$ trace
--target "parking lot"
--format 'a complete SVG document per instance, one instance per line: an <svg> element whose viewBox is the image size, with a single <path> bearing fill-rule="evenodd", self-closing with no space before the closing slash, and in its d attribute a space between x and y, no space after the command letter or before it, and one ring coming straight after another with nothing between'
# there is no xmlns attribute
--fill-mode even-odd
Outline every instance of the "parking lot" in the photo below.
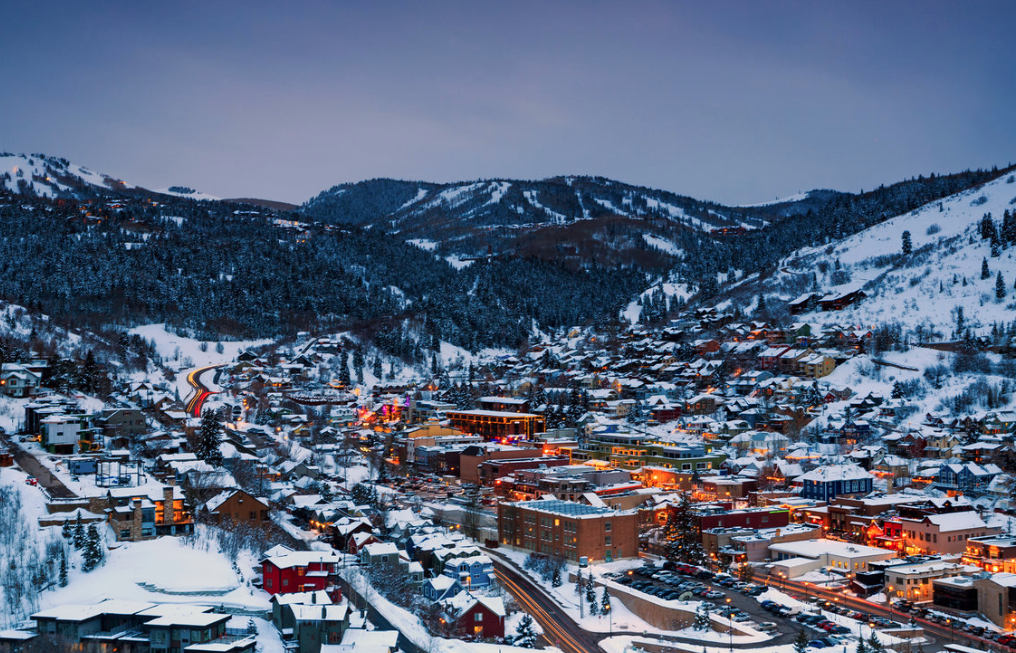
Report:
<svg viewBox="0 0 1016 653"><path fill-rule="evenodd" d="M896 627L900 625L882 617L868 615L820 598L812 598L805 608L784 606L769 600L758 601L758 597L769 589L760 583L742 581L726 574L718 574L688 565L668 565L669 569L652 566L645 566L614 578L615 582L628 586L637 591L665 600L701 600L707 610L753 629L774 634L774 644L790 643L796 638L798 631L804 630L809 637L809 645L816 649L841 645L849 639L850 629L829 619L823 611L854 619L874 629Z"/></svg>

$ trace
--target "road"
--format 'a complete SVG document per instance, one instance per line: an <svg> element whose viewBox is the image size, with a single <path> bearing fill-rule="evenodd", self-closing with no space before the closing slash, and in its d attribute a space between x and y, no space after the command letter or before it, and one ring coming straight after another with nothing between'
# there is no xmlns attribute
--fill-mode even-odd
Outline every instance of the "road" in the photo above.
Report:
<svg viewBox="0 0 1016 653"><path fill-rule="evenodd" d="M190 372L187 377L188 384L194 389L194 393L186 405L186 412L200 418L202 406L209 396L217 393L210 390L205 386L201 380L201 375L208 371L213 370L220 366L216 365L196 369Z"/></svg>
<svg viewBox="0 0 1016 653"><path fill-rule="evenodd" d="M565 613L563 609L551 600L521 574L495 559L494 570L499 582L542 627L546 638L565 653L603 653L597 642L601 636L585 631Z"/></svg>
<svg viewBox="0 0 1016 653"><path fill-rule="evenodd" d="M911 621L920 626L929 634L934 636L942 644L953 642L962 645L985 650L1004 650L1004 647L995 642L977 637L969 633L895 610L878 603L874 603L845 594L838 590L828 590L812 584L789 580L778 583L774 582L769 585L780 589L785 588L806 596L819 596L828 600L841 603L852 609L872 615L887 617L896 621L905 623Z"/></svg>
<svg viewBox="0 0 1016 653"><path fill-rule="evenodd" d="M12 441L6 443L18 466L26 473L37 478L40 485L46 488L52 498L74 498L78 496L72 492L31 453Z"/></svg>

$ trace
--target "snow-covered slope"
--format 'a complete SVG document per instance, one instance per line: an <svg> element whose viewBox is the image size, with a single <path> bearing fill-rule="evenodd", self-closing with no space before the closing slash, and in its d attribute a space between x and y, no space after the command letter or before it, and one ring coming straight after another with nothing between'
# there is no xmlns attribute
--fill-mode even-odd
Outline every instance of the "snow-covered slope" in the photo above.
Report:
<svg viewBox="0 0 1016 653"><path fill-rule="evenodd" d="M122 191L135 187L111 176L95 172L61 158L49 157L40 154L26 155L22 154L0 153L0 186L12 192L24 194L29 193L48 198L78 197L85 193L93 193L97 190L102 191Z"/></svg>
<svg viewBox="0 0 1016 653"><path fill-rule="evenodd" d="M1016 212L1016 175L1008 173L992 181L883 222L830 245L801 249L783 261L779 271L762 288L763 292L773 292L787 299L808 291L829 293L861 288L868 297L843 311L813 312L801 318L815 324L868 325L895 320L911 328L923 323L948 337L956 326L958 308L963 310L964 323L976 332L990 327L991 323L1016 320L1016 242L1001 242L994 257L991 242L981 237L981 221L988 214L1001 236L1004 212ZM902 254L904 232L909 232L913 252ZM1001 274L1004 297L996 297L996 283ZM987 278L981 278L984 260L988 266Z"/></svg>

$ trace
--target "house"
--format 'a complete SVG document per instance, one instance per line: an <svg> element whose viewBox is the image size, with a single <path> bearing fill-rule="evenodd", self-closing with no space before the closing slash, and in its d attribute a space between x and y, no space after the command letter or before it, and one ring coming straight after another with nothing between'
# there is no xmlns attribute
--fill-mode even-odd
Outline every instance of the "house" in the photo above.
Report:
<svg viewBox="0 0 1016 653"><path fill-rule="evenodd" d="M872 492L873 478L869 473L857 465L825 465L817 468L797 478L802 485L801 498L829 501L841 495L848 494L866 494Z"/></svg>
<svg viewBox="0 0 1016 653"><path fill-rule="evenodd" d="M365 545L360 550L360 556L361 564L368 566L404 564L408 565L408 558L398 547L394 542L377 542Z"/></svg>
<svg viewBox="0 0 1016 653"><path fill-rule="evenodd" d="M41 376L24 365L16 363L4 363L0 368L0 393L11 397L20 398L32 396L39 388L41 381Z"/></svg>
<svg viewBox="0 0 1016 653"><path fill-rule="evenodd" d="M269 595L322 590L327 591L334 601L338 601L339 591L336 585L338 570L339 556L333 553L327 553L320 551L294 551L280 545L269 550L262 562L263 588Z"/></svg>
<svg viewBox="0 0 1016 653"><path fill-rule="evenodd" d="M281 632L294 629L293 612L282 609L289 604L332 605L332 600L324 590L307 592L297 592L286 594L274 594L269 601L272 607L272 624Z"/></svg>
<svg viewBox="0 0 1016 653"><path fill-rule="evenodd" d="M432 578L426 579L423 583L421 591L425 598L433 602L439 602L452 597L465 590L459 580L448 575L443 574Z"/></svg>
<svg viewBox="0 0 1016 653"><path fill-rule="evenodd" d="M367 630L360 628L351 628L346 630L340 645L330 644L321 646L320 653L397 653L398 649L399 630Z"/></svg>
<svg viewBox="0 0 1016 653"><path fill-rule="evenodd" d="M113 531L117 541L140 541L164 535L187 535L193 532L194 521L192 513L185 507L183 490L175 486L163 486L161 495L154 495L131 488L115 489L107 492L105 503L108 524Z"/></svg>
<svg viewBox="0 0 1016 653"><path fill-rule="evenodd" d="M836 311L841 310L865 298L866 294L861 289L850 289L828 294L819 300L819 305L822 311Z"/></svg>
<svg viewBox="0 0 1016 653"><path fill-rule="evenodd" d="M459 637L467 639L491 639L504 637L504 621L506 613L503 601L499 598L473 595L467 592L461 592L441 603L441 613L450 630Z"/></svg>
<svg viewBox="0 0 1016 653"><path fill-rule="evenodd" d="M470 590L477 588L486 588L494 582L493 564L490 558L482 554L451 559L446 562L442 574L456 580L464 587Z"/></svg>
<svg viewBox="0 0 1016 653"><path fill-rule="evenodd" d="M345 632L349 625L350 616L347 602L337 605L310 603L287 603L282 606L282 611L288 615L293 625L291 634L287 636L283 630L284 642L292 642L297 645L296 653L319 653L323 645L332 645L341 643Z"/></svg>
<svg viewBox="0 0 1016 653"><path fill-rule="evenodd" d="M227 522L234 526L243 525L250 527L259 527L270 523L268 500L255 497L242 490L236 489L221 492L208 501L199 509L199 513L208 518L211 522L221 525Z"/></svg>

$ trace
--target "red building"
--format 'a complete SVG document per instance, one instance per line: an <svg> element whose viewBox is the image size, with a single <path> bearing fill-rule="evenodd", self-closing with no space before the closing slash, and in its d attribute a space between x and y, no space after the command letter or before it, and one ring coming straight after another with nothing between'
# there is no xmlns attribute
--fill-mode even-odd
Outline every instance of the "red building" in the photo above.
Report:
<svg viewBox="0 0 1016 653"><path fill-rule="evenodd" d="M505 632L504 621L506 612L502 599L494 597L478 596L465 592L461 592L442 603L442 618L449 626L453 634L465 639L480 639L503 638Z"/></svg>
<svg viewBox="0 0 1016 653"><path fill-rule="evenodd" d="M262 563L263 589L271 595L323 590L328 592L334 602L338 602L342 598L337 584L339 559L336 554L317 551L293 551L281 545L268 551Z"/></svg>
<svg viewBox="0 0 1016 653"><path fill-rule="evenodd" d="M785 509L758 508L758 509L735 510L708 512L700 512L696 514L696 518L699 522L700 530L704 531L714 528L742 528L757 529L786 527L789 523L789 511Z"/></svg>

